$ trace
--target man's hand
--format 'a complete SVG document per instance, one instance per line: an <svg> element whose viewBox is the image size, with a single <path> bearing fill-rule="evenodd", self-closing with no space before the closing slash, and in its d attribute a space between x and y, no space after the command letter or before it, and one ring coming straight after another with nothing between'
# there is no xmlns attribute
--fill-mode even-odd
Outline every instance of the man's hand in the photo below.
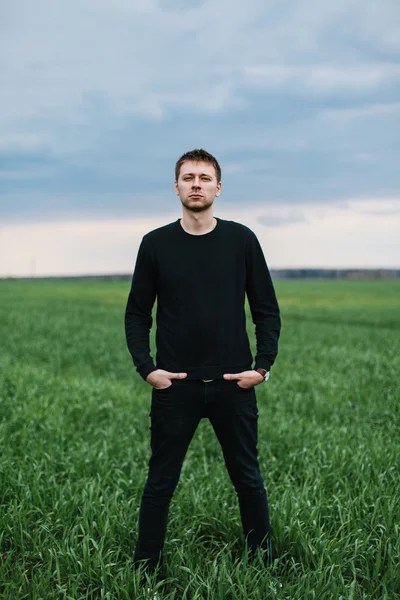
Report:
<svg viewBox="0 0 400 600"><path fill-rule="evenodd" d="M187 373L175 373L169 372L165 370L160 369L156 369L149 374L146 378L146 381L151 384L154 388L159 389L166 389L172 385L172 379L182 379L187 377Z"/></svg>
<svg viewBox="0 0 400 600"><path fill-rule="evenodd" d="M237 380L237 385L242 388L246 389L250 389L256 385L261 384L264 380L263 376L255 370L250 370L239 373L233 374L223 374L224 379L229 380Z"/></svg>

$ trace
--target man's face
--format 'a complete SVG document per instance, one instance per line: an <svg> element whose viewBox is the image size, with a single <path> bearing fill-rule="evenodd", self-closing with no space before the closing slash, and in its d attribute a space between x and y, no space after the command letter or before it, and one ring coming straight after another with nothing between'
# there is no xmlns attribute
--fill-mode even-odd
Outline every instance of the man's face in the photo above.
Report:
<svg viewBox="0 0 400 600"><path fill-rule="evenodd" d="M175 184L176 194L179 196L182 203L187 209L193 212L202 212L207 209L213 204L215 197L219 195L222 186L221 182L217 182L216 172L214 166L210 163L190 161L185 161L181 167L179 177Z"/></svg>

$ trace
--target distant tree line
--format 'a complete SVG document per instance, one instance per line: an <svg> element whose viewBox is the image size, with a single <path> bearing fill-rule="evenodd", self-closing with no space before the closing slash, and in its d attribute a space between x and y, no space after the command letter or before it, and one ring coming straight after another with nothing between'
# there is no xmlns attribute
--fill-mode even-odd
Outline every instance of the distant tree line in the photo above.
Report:
<svg viewBox="0 0 400 600"><path fill-rule="evenodd" d="M353 280L360 279L393 279L400 278L400 269L270 269L272 279L349 279ZM130 280L133 275L124 273L122 274L82 275L72 276L58 276L14 277L0 278L0 279L47 280L53 279L64 280Z"/></svg>
<svg viewBox="0 0 400 600"><path fill-rule="evenodd" d="M275 279L359 279L391 279L400 277L400 269L271 269L271 276Z"/></svg>

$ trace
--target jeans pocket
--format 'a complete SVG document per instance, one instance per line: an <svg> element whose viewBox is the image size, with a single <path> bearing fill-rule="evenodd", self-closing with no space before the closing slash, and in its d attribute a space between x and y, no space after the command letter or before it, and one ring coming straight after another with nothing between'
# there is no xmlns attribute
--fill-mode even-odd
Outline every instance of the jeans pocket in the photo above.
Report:
<svg viewBox="0 0 400 600"><path fill-rule="evenodd" d="M174 380L171 380L171 385L165 388L152 388L157 392L166 392L170 390L173 386L173 384Z"/></svg>
<svg viewBox="0 0 400 600"><path fill-rule="evenodd" d="M246 388L240 386L236 380L233 380L233 382L238 389L243 392L248 392L254 389L254 387Z"/></svg>

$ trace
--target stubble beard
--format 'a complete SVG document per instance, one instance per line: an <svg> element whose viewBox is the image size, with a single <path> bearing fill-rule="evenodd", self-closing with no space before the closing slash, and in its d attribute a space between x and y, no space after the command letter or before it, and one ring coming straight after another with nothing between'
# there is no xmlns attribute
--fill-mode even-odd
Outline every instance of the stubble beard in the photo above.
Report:
<svg viewBox="0 0 400 600"><path fill-rule="evenodd" d="M188 210L194 213L200 213L205 211L210 208L213 204L213 201L200 205L194 205L194 206L187 203L181 199L181 202L184 207Z"/></svg>

